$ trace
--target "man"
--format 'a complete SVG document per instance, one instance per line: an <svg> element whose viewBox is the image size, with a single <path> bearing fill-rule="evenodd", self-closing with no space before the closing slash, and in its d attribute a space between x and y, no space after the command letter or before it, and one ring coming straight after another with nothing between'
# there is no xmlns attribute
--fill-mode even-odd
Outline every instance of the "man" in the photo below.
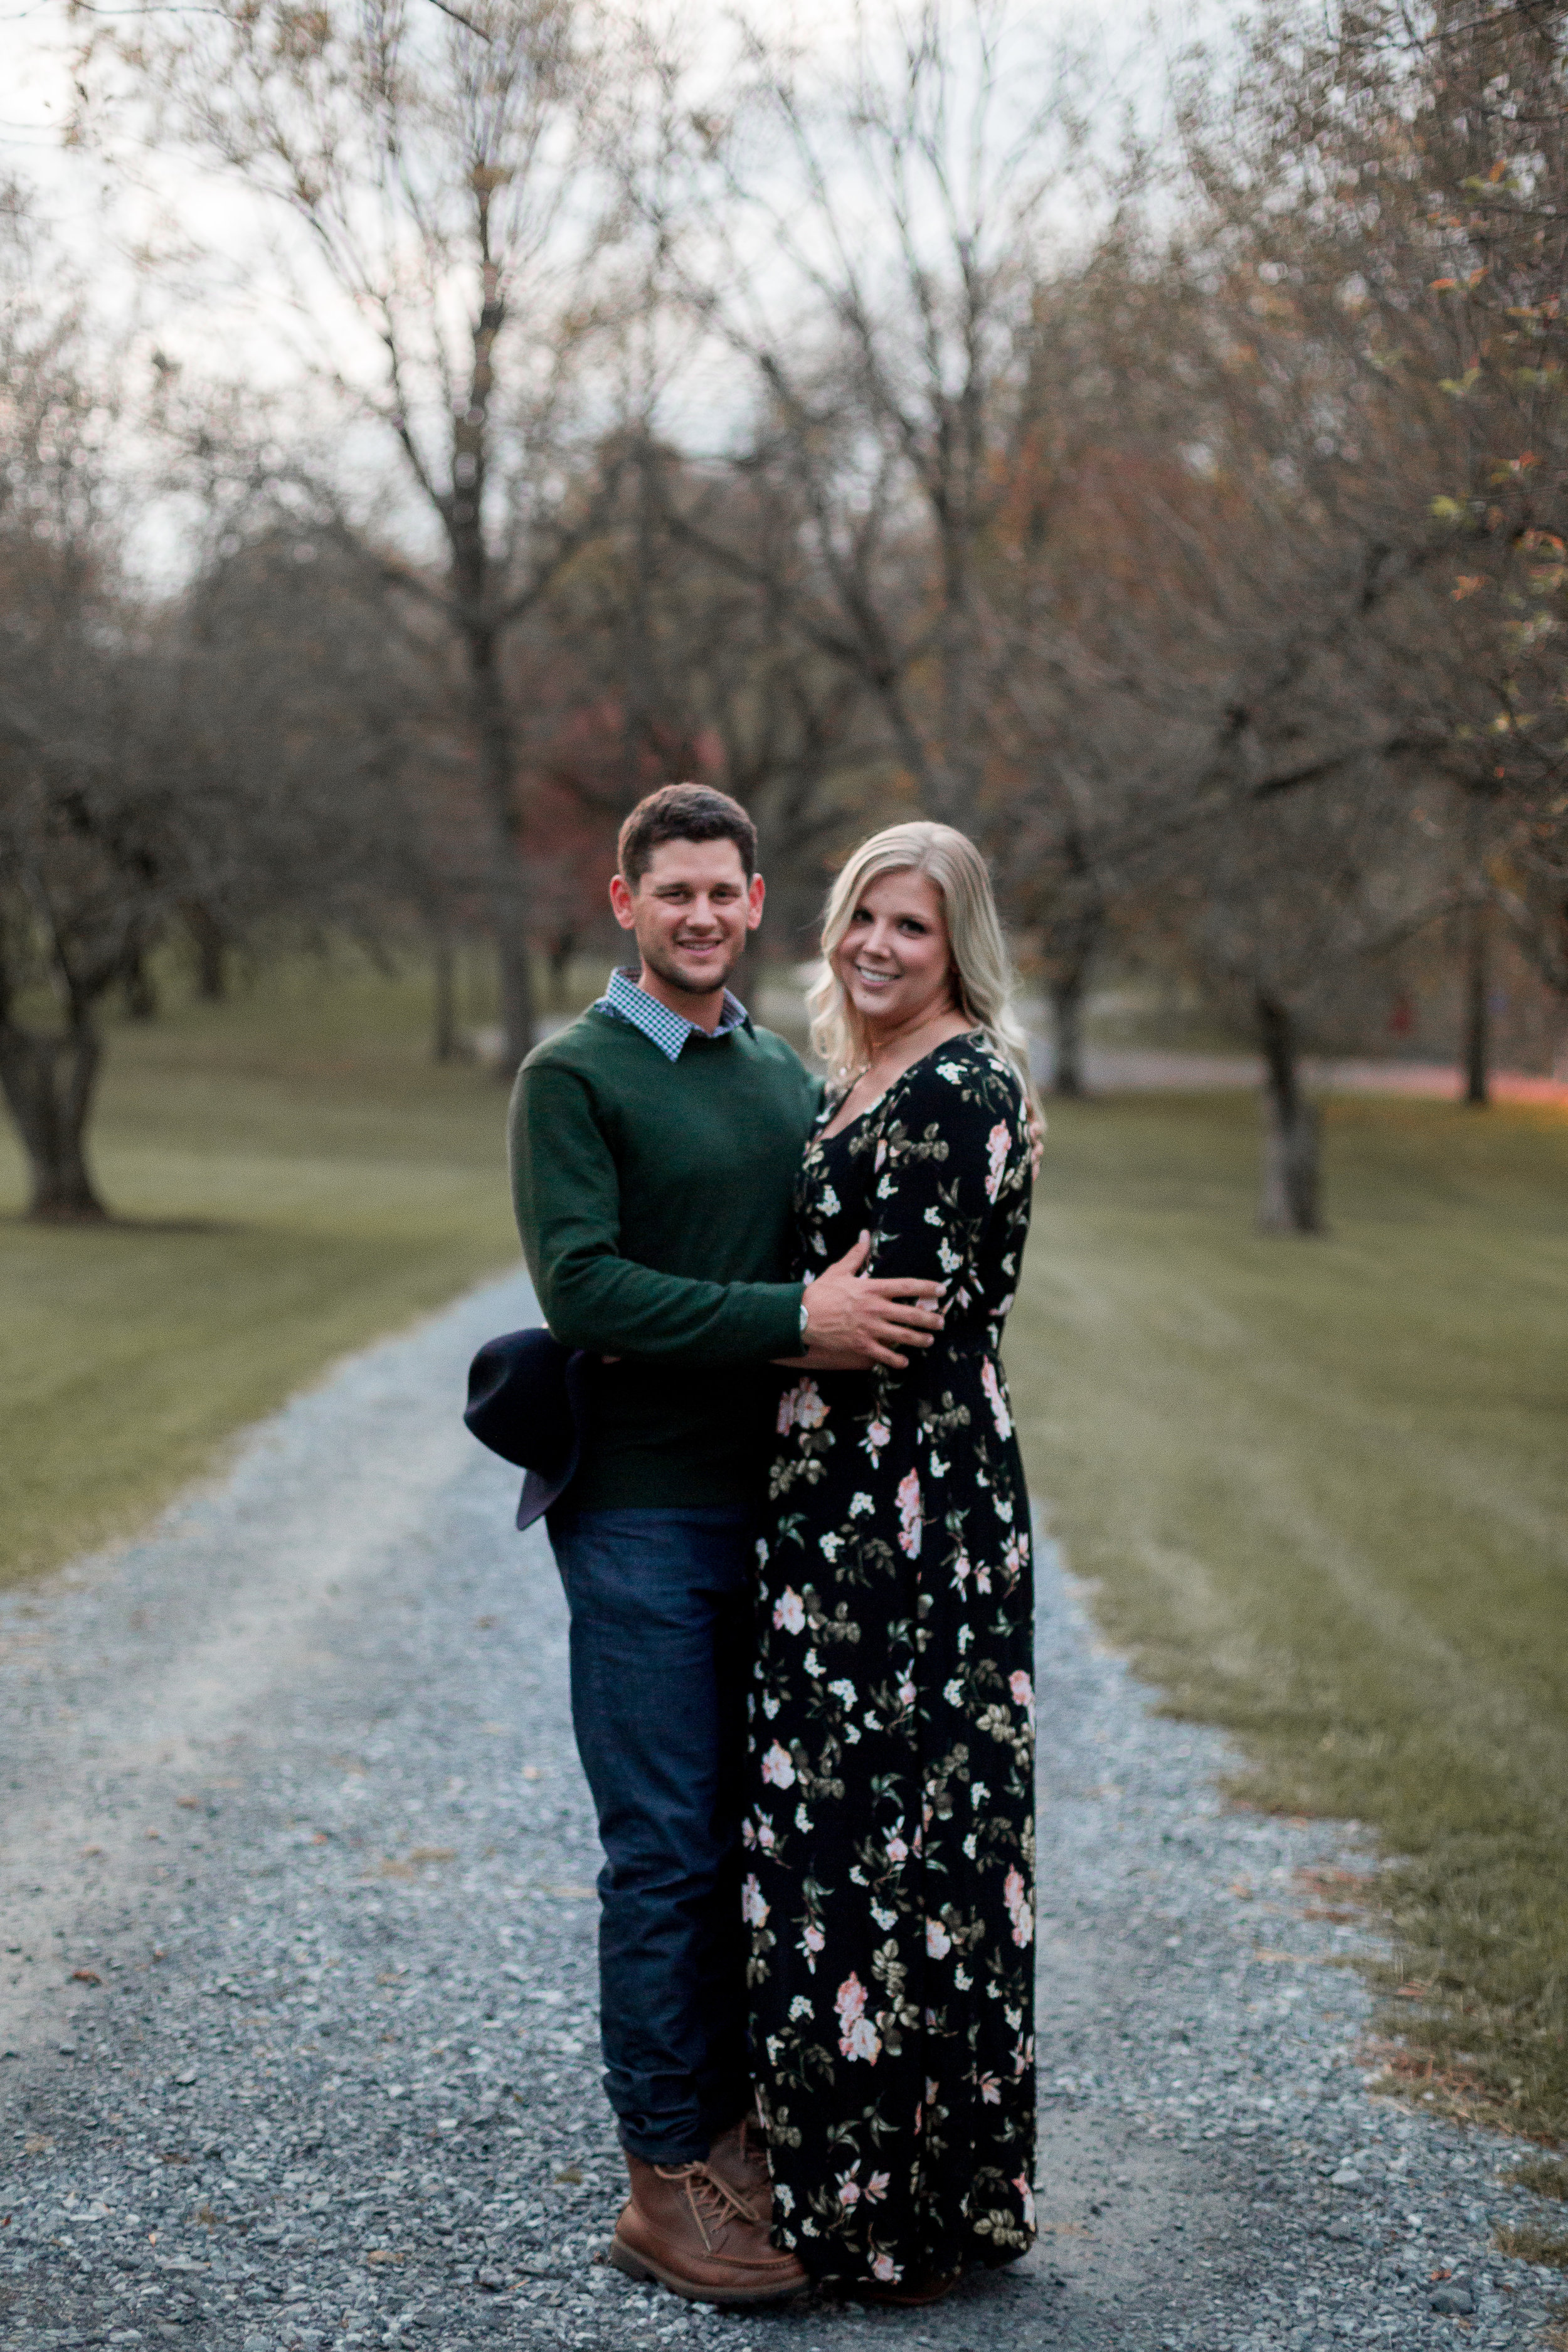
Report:
<svg viewBox="0 0 1568 2352"><path fill-rule="evenodd" d="M820 1090L784 1041L755 1027L726 983L763 910L753 825L738 803L707 787L679 783L648 795L623 825L610 902L639 956L589 1011L528 1055L513 1096L510 1137L516 1215L538 1297L556 1339L596 1358L591 1420L573 1484L549 1514L549 1529L570 1608L573 1721L607 1859L601 1873L601 2027L607 2089L626 2157L631 2192L611 2247L616 2266L700 2301L772 2301L807 2284L798 2263L771 2246L768 2170L752 2117L739 1861L753 1526L779 1360L844 1368L903 1363L941 1328L934 1282L866 1280L861 1247L807 1286L790 1280L791 1196Z"/></svg>

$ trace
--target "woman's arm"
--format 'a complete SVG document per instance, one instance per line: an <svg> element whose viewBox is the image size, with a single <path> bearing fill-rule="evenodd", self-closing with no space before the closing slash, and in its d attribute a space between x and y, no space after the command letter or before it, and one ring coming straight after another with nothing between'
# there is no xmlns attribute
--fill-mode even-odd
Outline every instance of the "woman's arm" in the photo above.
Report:
<svg viewBox="0 0 1568 2352"><path fill-rule="evenodd" d="M874 1222L868 1271L882 1276L932 1275L949 1283L948 1306L961 1306L962 1271L973 1264L981 1238L1001 1204L1026 1196L1031 1184L1033 1145L1024 1093L1013 1073L971 1052L933 1055L916 1070L906 1087L893 1090L875 1138L871 1207Z"/></svg>

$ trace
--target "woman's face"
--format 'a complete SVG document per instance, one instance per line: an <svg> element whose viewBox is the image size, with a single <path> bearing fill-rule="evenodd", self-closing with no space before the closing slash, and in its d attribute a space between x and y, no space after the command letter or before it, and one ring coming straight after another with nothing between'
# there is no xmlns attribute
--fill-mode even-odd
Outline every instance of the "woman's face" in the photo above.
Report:
<svg viewBox="0 0 1568 2352"><path fill-rule="evenodd" d="M908 869L882 874L864 887L833 960L834 969L852 1005L873 1034L908 1028L952 1006L952 951L941 896L929 877Z"/></svg>

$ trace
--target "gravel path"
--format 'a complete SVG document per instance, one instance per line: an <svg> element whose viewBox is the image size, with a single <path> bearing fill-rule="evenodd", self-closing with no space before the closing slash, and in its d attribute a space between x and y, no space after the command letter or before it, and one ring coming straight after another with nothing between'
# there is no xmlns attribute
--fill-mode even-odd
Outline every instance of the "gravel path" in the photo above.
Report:
<svg viewBox="0 0 1568 2352"><path fill-rule="evenodd" d="M1230 1755L1218 1737L1165 1721L1093 1635L1054 1559L1042 1575L1041 2241L1030 2258L925 2314L895 2315L816 2301L748 2317L694 2312L601 2264L621 2185L594 2054L594 1829L569 1738L563 1605L543 1539L510 1531L514 1482L455 1423L463 1365L477 1340L527 1316L521 1282L503 1283L349 1363L258 1433L222 1486L190 1498L145 1541L0 1605L5 1951L0 1966L0 2341L8 2352L105 2342L268 2352L335 2345L725 2347L736 2352L847 2352L864 2342L995 2352L1539 2342L1550 2278L1488 2251L1494 2220L1525 2218L1535 2201L1499 2185L1506 2147L1368 2097L1353 2050L1366 2011L1326 1872L1365 1868L1365 1851L1332 1824L1292 1825L1226 1808L1215 1785Z"/></svg>

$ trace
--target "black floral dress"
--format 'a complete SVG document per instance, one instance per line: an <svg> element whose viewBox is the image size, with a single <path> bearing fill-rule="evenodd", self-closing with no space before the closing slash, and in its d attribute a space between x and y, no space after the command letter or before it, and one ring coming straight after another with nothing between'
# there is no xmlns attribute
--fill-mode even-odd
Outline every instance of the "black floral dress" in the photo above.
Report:
<svg viewBox="0 0 1568 2352"><path fill-rule="evenodd" d="M996 1348L1017 1283L1030 1207L1030 1137L1017 1077L977 1034L927 1055L838 1136L809 1143L795 1197L806 1278L872 1232L871 1274L947 1277L946 1329L905 1371L795 1376L781 1400L759 1564L758 1653L752 1690L743 1909L750 1928L752 2053L775 2186L774 2237L818 2276L891 2282L1017 2258L1032 2242L1034 2143L1032 1580L1026 1491Z"/></svg>

